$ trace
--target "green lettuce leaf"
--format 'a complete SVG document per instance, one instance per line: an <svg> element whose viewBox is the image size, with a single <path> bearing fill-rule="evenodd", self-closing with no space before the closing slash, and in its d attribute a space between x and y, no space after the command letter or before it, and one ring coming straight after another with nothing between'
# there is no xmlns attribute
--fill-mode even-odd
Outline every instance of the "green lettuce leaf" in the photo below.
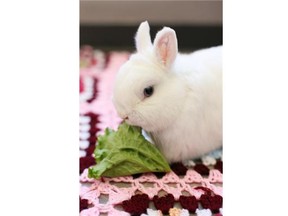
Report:
<svg viewBox="0 0 288 216"><path fill-rule="evenodd" d="M148 172L167 172L171 171L169 165L164 157L156 147L156 146L147 141L143 136L140 128L123 123L119 126L117 131L113 131L112 129L106 128L104 135L98 136L98 143L94 152L95 159L97 164L89 168L88 173L88 178L113 177L124 176Z"/></svg>

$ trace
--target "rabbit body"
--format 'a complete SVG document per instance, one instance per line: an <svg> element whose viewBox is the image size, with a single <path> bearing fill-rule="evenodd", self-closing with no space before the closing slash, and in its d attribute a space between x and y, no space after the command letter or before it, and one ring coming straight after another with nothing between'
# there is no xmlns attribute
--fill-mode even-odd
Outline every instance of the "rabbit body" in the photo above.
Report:
<svg viewBox="0 0 288 216"><path fill-rule="evenodd" d="M155 144L164 155L169 162L176 162L199 157L222 146L222 46L204 49L188 54L182 54L178 53L177 40L174 30L166 27L157 33L153 46L150 39L149 26L147 22L143 22L140 26L136 35L136 47L138 52L132 55L128 61L122 66L117 75L114 87L113 102L118 113L128 124L139 126L149 134Z"/></svg>

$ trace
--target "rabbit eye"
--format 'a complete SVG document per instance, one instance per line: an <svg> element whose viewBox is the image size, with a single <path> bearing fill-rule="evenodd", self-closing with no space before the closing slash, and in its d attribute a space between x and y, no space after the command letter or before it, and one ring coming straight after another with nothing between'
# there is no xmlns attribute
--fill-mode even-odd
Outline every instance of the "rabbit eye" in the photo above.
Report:
<svg viewBox="0 0 288 216"><path fill-rule="evenodd" d="M151 86L147 87L143 90L143 92L145 97L149 97L153 94L154 88Z"/></svg>

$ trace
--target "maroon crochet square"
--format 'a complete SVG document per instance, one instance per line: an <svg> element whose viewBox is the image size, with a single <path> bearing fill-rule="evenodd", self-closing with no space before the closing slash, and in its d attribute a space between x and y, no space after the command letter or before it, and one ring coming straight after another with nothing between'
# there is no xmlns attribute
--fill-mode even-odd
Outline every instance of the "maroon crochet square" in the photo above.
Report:
<svg viewBox="0 0 288 216"><path fill-rule="evenodd" d="M81 212L83 210L88 208L88 200L86 199L81 199L79 196L79 212Z"/></svg>
<svg viewBox="0 0 288 216"><path fill-rule="evenodd" d="M170 208L173 208L175 200L173 195L172 194L168 194L166 195L161 197L157 196L157 195L153 197L153 202L156 208L156 209L161 210L163 214L168 214Z"/></svg>
<svg viewBox="0 0 288 216"><path fill-rule="evenodd" d="M84 157L81 157L80 160L80 164L79 169L80 175L86 168L90 168L89 167L96 164L95 159L93 156L88 156Z"/></svg>
<svg viewBox="0 0 288 216"><path fill-rule="evenodd" d="M191 213L195 213L195 212L198 207L198 202L195 196L185 196L181 195L179 199L179 201L181 205L184 209L186 209Z"/></svg>
<svg viewBox="0 0 288 216"><path fill-rule="evenodd" d="M186 175L187 170L189 170L182 164L184 163L179 162L178 163L174 163L170 165L171 168L174 172L175 173L178 175L184 175L182 176Z"/></svg>
<svg viewBox="0 0 288 216"><path fill-rule="evenodd" d="M127 200L122 202L122 206L125 211L129 213L133 216L139 216L144 213L146 212L146 210L149 206L149 198L147 194L139 194L132 196L130 200Z"/></svg>

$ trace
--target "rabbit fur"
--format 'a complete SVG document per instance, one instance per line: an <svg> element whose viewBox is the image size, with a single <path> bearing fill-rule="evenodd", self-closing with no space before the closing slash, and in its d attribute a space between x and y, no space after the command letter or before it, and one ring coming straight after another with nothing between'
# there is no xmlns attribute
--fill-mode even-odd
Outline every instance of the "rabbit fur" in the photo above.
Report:
<svg viewBox="0 0 288 216"><path fill-rule="evenodd" d="M187 54L182 54L178 53L177 37L175 31L169 27L165 27L157 33L153 45L150 36L149 23L146 21L141 23L135 36L136 48L137 52L131 55L128 61L120 68L115 80L112 100L119 116L125 120L128 124L139 126L150 136L153 141L169 162L176 162L190 159L194 159L203 155L222 146L222 46L213 47L204 49ZM152 87L153 91L152 95L145 95L144 89L148 87Z"/></svg>

